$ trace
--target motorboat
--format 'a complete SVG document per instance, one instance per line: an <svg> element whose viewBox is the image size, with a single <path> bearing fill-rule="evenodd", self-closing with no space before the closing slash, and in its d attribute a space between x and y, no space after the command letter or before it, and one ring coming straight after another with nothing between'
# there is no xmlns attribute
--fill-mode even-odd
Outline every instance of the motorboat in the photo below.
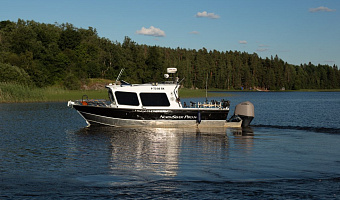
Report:
<svg viewBox="0 0 340 200"><path fill-rule="evenodd" d="M179 81L179 77L175 77L177 70L176 68L168 68L164 77L166 81L159 83L131 84L119 79L123 72L122 69L115 82L106 86L108 93L109 100L88 99L87 95L84 95L81 100L72 101L68 101L68 106L76 109L81 116L85 119L88 125L96 124L120 127L213 127L235 127L248 126L253 118L254 106L249 102L253 106L243 106L241 110L248 116L246 116L235 113L231 119L227 119L230 108L230 102L223 99L218 101L214 100L202 102L182 102L179 96L179 89L183 80Z"/></svg>

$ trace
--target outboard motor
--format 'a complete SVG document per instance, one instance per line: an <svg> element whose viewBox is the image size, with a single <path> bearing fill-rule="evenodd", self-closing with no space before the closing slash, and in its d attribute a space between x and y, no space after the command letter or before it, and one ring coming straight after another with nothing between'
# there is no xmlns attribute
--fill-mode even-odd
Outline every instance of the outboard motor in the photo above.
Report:
<svg viewBox="0 0 340 200"><path fill-rule="evenodd" d="M237 105L236 104L234 115L235 117L236 115L239 116L242 120L242 127L248 127L252 120L253 120L254 116L254 106L251 102L247 101L245 102L243 102Z"/></svg>

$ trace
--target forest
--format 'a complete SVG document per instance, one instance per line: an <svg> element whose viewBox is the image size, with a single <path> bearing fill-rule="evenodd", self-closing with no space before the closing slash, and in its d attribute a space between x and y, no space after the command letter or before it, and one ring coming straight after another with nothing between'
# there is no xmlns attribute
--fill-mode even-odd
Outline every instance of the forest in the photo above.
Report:
<svg viewBox="0 0 340 200"><path fill-rule="evenodd" d="M98 36L97 30L91 26L87 29L75 27L71 24L48 24L18 19L18 22L6 21L0 21L0 82L13 83L41 88L51 86L58 86L72 90L78 90L88 79L95 78L115 80L121 69L126 68L121 79L131 83L163 82L163 75L169 67L177 67L180 79L185 78L182 84L185 88L205 88L207 79L209 89L237 90L242 88L246 89L287 90L312 89L340 89L340 72L337 66L305 64L293 65L282 60L276 55L269 58L261 58L255 53L232 51L209 51L205 48L199 49L171 48L138 44L129 37L125 37L122 43Z"/></svg>

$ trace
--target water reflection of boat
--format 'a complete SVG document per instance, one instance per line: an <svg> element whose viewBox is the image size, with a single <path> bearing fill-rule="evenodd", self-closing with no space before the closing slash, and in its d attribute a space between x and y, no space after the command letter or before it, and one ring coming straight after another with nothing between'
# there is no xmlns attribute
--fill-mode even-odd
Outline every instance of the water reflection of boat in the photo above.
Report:
<svg viewBox="0 0 340 200"><path fill-rule="evenodd" d="M82 100L68 102L68 106L75 108L88 124L98 124L122 127L215 127L235 127L248 126L254 117L254 106L249 102L244 102L236 106L235 113L231 119L227 120L230 105L229 101L223 99L219 101L213 100L209 102L207 101L202 103L198 102L182 103L179 97L178 91L181 81L173 75L177 70L176 68L168 68L168 72L172 75L172 80L161 83L136 84L132 84L122 81L118 81L123 71L119 74L116 82L107 86L110 101L102 100L89 100L85 94ZM167 73L164 77L169 78Z"/></svg>
<svg viewBox="0 0 340 200"><path fill-rule="evenodd" d="M153 175L164 177L170 177L177 176L181 170L180 165L189 161L184 161L180 158L194 159L192 160L197 163L196 157L201 157L198 159L208 159L207 156L221 156L227 159L229 156L229 148L236 144L241 149L245 149L248 151L252 144L251 138L246 139L239 136L228 136L228 131L234 132L240 128L203 127L197 128L128 128L118 127L96 126L92 126L81 129L77 135L84 137L99 138L108 142L107 146L109 150L110 158L108 163L109 167L114 174L134 174L139 177L149 177Z"/></svg>

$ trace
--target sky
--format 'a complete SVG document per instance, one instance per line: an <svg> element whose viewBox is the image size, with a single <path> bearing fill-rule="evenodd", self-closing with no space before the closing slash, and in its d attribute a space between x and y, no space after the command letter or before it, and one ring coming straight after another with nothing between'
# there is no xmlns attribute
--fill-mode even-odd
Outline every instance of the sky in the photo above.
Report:
<svg viewBox="0 0 340 200"><path fill-rule="evenodd" d="M7 20L16 22L19 18L25 20L33 20L40 23L69 23L78 28L85 28L92 27L96 29L99 37L104 37L114 42L123 42L126 35L138 44L154 45L163 47L193 49L202 49L222 51L238 51L258 54L261 58L271 57L276 55L287 63L298 65L306 63L335 65L340 66L340 0L56 0L0 0L0 21Z"/></svg>

